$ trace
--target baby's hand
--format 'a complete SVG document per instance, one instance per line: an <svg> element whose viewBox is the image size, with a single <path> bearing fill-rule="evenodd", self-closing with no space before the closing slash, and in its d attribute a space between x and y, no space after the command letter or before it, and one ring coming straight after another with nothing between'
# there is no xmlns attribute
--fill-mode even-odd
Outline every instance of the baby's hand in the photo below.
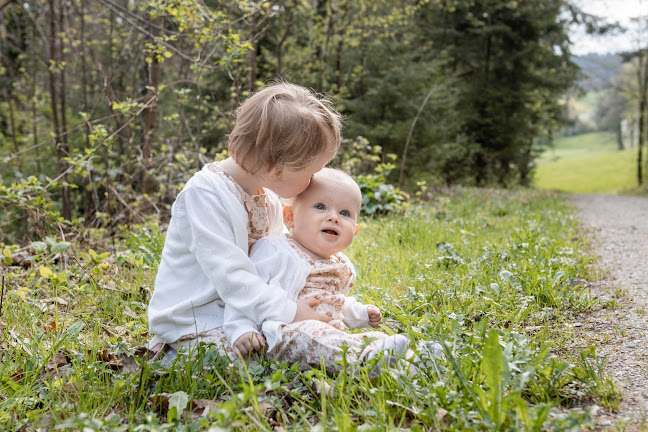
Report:
<svg viewBox="0 0 648 432"><path fill-rule="evenodd" d="M245 333L236 340L233 346L233 350L235 354L246 358L250 352L255 351L262 351L265 347L265 339L259 334L253 331Z"/></svg>
<svg viewBox="0 0 648 432"><path fill-rule="evenodd" d="M309 298L304 300L299 300L297 303L297 309L295 317L293 323L306 320L317 320L325 322L329 322L332 318L326 315L315 312L312 308L320 304L320 300L313 298Z"/></svg>
<svg viewBox="0 0 648 432"><path fill-rule="evenodd" d="M369 320L369 325L374 328L378 328L379 326L382 322L382 316L381 312L379 308L373 305L369 305L368 304L367 309Z"/></svg>

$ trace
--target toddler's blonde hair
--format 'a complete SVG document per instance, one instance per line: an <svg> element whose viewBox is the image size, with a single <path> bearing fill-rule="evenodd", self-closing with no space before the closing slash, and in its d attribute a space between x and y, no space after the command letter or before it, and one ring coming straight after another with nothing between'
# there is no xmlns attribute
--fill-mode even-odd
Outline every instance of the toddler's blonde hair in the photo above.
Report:
<svg viewBox="0 0 648 432"><path fill-rule="evenodd" d="M267 87L254 94L237 110L236 124L228 139L229 153L242 168L251 173L255 173L262 169L282 169L286 168L297 170L304 168L324 151L337 151L340 144L341 118L329 100L298 85L282 82Z"/></svg>

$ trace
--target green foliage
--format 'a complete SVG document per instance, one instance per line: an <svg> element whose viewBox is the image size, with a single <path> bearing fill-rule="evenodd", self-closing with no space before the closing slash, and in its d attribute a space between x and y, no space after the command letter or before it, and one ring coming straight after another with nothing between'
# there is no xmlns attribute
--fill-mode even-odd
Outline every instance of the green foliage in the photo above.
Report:
<svg viewBox="0 0 648 432"><path fill-rule="evenodd" d="M433 186L457 184L527 184L537 153L534 143L562 123L564 109L558 101L575 76L569 55L567 15L575 10L567 0L545 0L531 3L494 0L488 2L349 1L294 2L155 0L120 3L69 4L55 0L32 4L10 2L1 12L6 37L0 44L0 183L7 188L35 176L60 213L76 225L117 231L117 226L143 222L152 214L161 222L168 220L171 204L191 174L210 161L224 158L225 138L234 125L236 108L252 92L276 78L286 79L330 96L345 117L345 136L362 136L382 149L381 162L394 163L386 156L393 153L406 162L401 186L411 192L421 180ZM36 207L26 210L11 208L1 234L7 241L42 237L56 221L37 221L49 227L26 223ZM399 206L399 191L390 189L388 179L369 178L364 182L376 205L368 212L385 213ZM64 26L50 35L51 24ZM43 60L41 47L51 47ZM403 157L407 141L409 157Z"/></svg>
<svg viewBox="0 0 648 432"><path fill-rule="evenodd" d="M233 368L214 345L200 345L192 352L181 351L171 362L154 361L142 346L149 339L145 315L164 232L152 222L123 232L109 251L51 237L32 243L27 252L15 245L2 245L3 256L27 255L31 265L1 264L6 281L4 307L0 316L0 427L7 429L34 429L47 423L52 430L144 431L232 429L237 430L270 430L278 425L288 430L310 430L316 422L321 430L376 430L393 429L466 431L501 430L578 430L591 423L592 410L569 409L590 402L615 409L620 397L604 370L604 362L591 347L571 356L558 348L571 341L563 323L597 305L580 283L588 274L590 258L582 253L580 234L565 205L551 195L537 192L454 189L423 206L410 204L404 213L366 219L349 252L359 274L353 295L380 307L386 319L385 332L408 334L421 361L418 372L405 360L373 378L369 375L373 363L359 367L347 363L343 372L330 376L317 368L300 373L297 366L263 361ZM444 346L441 354L435 351L435 342Z"/></svg>
<svg viewBox="0 0 648 432"><path fill-rule="evenodd" d="M397 157L393 154L382 155L382 147L376 145L372 146L366 138L359 136L353 140L343 139L337 155L332 162L332 166L338 166L354 177L360 188L362 195L362 201L361 214L368 216L377 216L384 215L402 210L407 202L408 196L388 182L387 177L397 167L394 163ZM389 162L382 162L383 156Z"/></svg>
<svg viewBox="0 0 648 432"><path fill-rule="evenodd" d="M0 206L3 210L0 214L0 235L5 230L16 233L32 233L41 237L47 234L58 231L66 222L61 215L46 186L34 176L4 185L0 176ZM56 183L49 179L51 185Z"/></svg>

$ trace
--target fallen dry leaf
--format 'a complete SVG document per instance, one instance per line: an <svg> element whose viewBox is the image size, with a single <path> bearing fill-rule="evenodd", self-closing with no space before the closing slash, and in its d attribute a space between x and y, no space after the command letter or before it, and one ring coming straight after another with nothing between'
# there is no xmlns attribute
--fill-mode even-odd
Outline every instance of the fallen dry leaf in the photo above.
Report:
<svg viewBox="0 0 648 432"><path fill-rule="evenodd" d="M27 259L27 255L23 254L15 254L10 257L12 261L11 265L14 266L18 266L22 267L26 269L34 265L33 261Z"/></svg>
<svg viewBox="0 0 648 432"><path fill-rule="evenodd" d="M265 417L269 417L275 410L275 406L267 402L262 402L260 403L259 404L259 408L261 415Z"/></svg>
<svg viewBox="0 0 648 432"><path fill-rule="evenodd" d="M186 410L191 412L192 418L195 420L200 417L206 416L209 412L217 409L220 404L216 401L205 399L196 399L188 402ZM151 402L154 409L162 414L166 413L169 408L169 399L172 394L166 393L158 393L160 394L149 396L148 400Z"/></svg>
<svg viewBox="0 0 648 432"><path fill-rule="evenodd" d="M442 408L438 408L437 411L436 419L440 422L441 421L445 418L448 413L448 411Z"/></svg>
<svg viewBox="0 0 648 432"><path fill-rule="evenodd" d="M197 420L198 418L206 416L210 412L214 411L218 408L219 404L215 401L206 399L195 399L197 400L190 401L188 406L191 410L192 414L192 420Z"/></svg>
<svg viewBox="0 0 648 432"><path fill-rule="evenodd" d="M42 326L43 329L47 331L52 331L56 330L57 326L57 325L55 321L51 321L50 323L47 323Z"/></svg>
<svg viewBox="0 0 648 432"><path fill-rule="evenodd" d="M151 403L154 409L160 413L164 413L168 411L169 405L169 401L170 393L160 393L158 394L149 396L148 399Z"/></svg>
<svg viewBox="0 0 648 432"><path fill-rule="evenodd" d="M22 368L19 369L11 375L11 379L19 384L22 383L22 380L25 374Z"/></svg>
<svg viewBox="0 0 648 432"><path fill-rule="evenodd" d="M59 369L68 364L70 359L69 355L70 354L62 351L58 351L47 363L47 368L50 373L54 373L58 374Z"/></svg>

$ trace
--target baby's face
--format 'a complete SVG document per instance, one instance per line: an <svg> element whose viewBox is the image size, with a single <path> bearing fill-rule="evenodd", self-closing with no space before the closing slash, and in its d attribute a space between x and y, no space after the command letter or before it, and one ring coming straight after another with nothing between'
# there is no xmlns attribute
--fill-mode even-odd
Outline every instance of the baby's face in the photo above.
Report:
<svg viewBox="0 0 648 432"><path fill-rule="evenodd" d="M352 180L335 176L327 176L323 178L316 175L307 190L296 198L295 203L284 210L284 221L287 227L291 229L292 237L305 248L323 258L327 258L347 248L351 243L358 229L357 220L361 205L361 196L359 188Z"/></svg>

